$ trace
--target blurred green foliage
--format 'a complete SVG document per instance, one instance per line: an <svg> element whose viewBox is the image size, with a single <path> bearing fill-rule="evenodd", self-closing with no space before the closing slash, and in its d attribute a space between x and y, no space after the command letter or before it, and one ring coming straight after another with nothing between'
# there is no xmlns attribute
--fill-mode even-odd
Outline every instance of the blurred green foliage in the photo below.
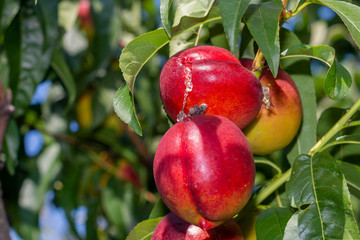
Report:
<svg viewBox="0 0 360 240"><path fill-rule="evenodd" d="M161 27L159 1L147 0L41 0L36 3L32 0L8 0L0 2L0 76L3 87L13 90L13 102L17 111L11 118L4 143L5 167L0 173L6 209L12 227L25 239L36 239L40 232L39 221L46 193L52 190L55 194L53 202L65 211L70 230L68 235L80 239L124 239L139 221L160 216L167 212L159 199L152 175L152 160L159 140L170 126L159 95L158 78L162 67L171 52L184 46L173 41L169 47L164 47L145 64L137 77L134 87L134 100L143 135L139 136L116 116L113 109L113 98L115 93L125 82L119 67L119 58L125 46L137 36ZM340 101L331 100L324 94L323 83L328 67L314 59L310 61L315 87L318 119L317 138L321 137L360 96L360 52L345 26L338 16L326 20L319 14L322 6L315 5L304 9L297 17L289 19L287 23L302 43L314 46L329 45L335 49L337 61L343 64L352 76L353 82L347 95ZM40 131L44 140L44 146L35 157L29 157L24 149L24 136L32 129ZM358 165L359 147L355 145L343 146L336 145L327 150L337 159ZM203 29L199 42L229 48L223 30L211 31L212 28L219 30L219 23ZM78 232L72 212L80 206L88 207L85 238ZM51 80L51 85L46 100L38 105L30 105L37 86L45 80ZM257 183L260 187L276 174L272 168L259 164L257 168ZM289 167L285 149L265 157L285 170ZM181 8L171 7L168 14L175 23L179 22L178 12L191 9L190 1L176 1ZM258 46L250 39L247 49L242 49L245 57L254 57ZM356 219L360 220L360 198L353 197L353 203ZM195 36L191 33L176 40L183 43L193 42ZM344 175L355 176L350 167L345 165ZM359 126L341 133L359 134ZM295 82L301 87L303 79L299 74ZM355 187L349 191L358 193L359 184L355 182ZM99 219L106 219L105 227L99 224ZM303 81L312 82L307 75ZM200 14L205 6L198 6ZM242 23L243 37L246 29ZM352 119L359 120L359 113Z"/></svg>

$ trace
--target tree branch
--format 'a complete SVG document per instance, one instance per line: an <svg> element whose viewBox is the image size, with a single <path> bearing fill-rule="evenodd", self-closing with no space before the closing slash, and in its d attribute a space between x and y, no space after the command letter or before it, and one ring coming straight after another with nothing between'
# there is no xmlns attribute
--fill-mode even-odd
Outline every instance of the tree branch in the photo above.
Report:
<svg viewBox="0 0 360 240"><path fill-rule="evenodd" d="M7 125L10 115L11 114L15 111L15 107L11 104L12 100L12 94L10 89L8 89L7 94L5 92L2 83L1 78L0 81L0 154L2 154L2 148L5 136ZM10 240L9 229L9 224L7 219L7 215L5 210L4 203L2 197L2 191L1 180L0 182L0 240ZM0 165L0 169L1 171L1 167Z"/></svg>

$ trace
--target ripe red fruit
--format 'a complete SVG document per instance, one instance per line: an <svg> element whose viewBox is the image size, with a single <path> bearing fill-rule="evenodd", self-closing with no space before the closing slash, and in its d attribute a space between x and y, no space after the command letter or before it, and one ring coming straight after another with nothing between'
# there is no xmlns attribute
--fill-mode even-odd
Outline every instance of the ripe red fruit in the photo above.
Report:
<svg viewBox="0 0 360 240"><path fill-rule="evenodd" d="M244 130L247 139L254 154L268 154L281 149L288 145L296 135L301 124L302 116L302 106L300 96L296 85L289 75L284 71L280 69L276 78L273 77L271 71L267 68L262 71L260 79L261 84L265 87L269 87L270 93L270 98L273 106L268 109L263 105L258 115ZM250 69L251 67L252 61L248 59L242 59L241 62L244 66Z"/></svg>
<svg viewBox="0 0 360 240"><path fill-rule="evenodd" d="M244 240L242 232L238 224L234 220L230 220L223 224L219 226L208 231L202 229L183 220L179 218L173 213L168 213L159 223L155 229L152 236L151 240Z"/></svg>
<svg viewBox="0 0 360 240"><path fill-rule="evenodd" d="M162 70L160 77L160 93L165 109L171 118L176 122L177 116L183 107L184 98L184 94L186 90L185 82L188 82L188 88L184 112L187 114L194 105L198 105L205 103L208 107L205 114L210 115L218 115L226 117L235 123L238 127L243 128L255 118L261 107L262 101L262 89L259 80L248 70L242 66L237 58L228 51L222 48L211 46L198 46L187 49L176 54L167 61Z"/></svg>
<svg viewBox="0 0 360 240"><path fill-rule="evenodd" d="M165 204L178 216L190 223L198 226L206 230L213 228L231 218L243 208L251 197L255 173L255 168L252 154L248 142L240 129L232 122L226 118L220 116L202 115L196 115L188 118L183 122L177 123L167 131L159 143L154 160L154 177L157 188Z"/></svg>

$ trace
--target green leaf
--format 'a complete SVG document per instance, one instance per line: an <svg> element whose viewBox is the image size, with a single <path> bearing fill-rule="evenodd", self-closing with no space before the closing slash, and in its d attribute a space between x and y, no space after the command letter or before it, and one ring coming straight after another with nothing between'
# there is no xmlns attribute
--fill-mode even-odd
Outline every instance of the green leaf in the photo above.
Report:
<svg viewBox="0 0 360 240"><path fill-rule="evenodd" d="M286 185L286 191L292 206L299 209L298 224L298 232L300 239L359 239L360 237L351 204L350 197L345 178L335 160L328 153L319 153L312 156L306 155L302 155L297 158L293 165L292 172L290 179Z"/></svg>
<svg viewBox="0 0 360 240"><path fill-rule="evenodd" d="M262 3L258 5L250 5L245 14L245 22L255 40L267 61L269 67L273 75L276 76L278 70L280 54L279 31L279 15L283 9L282 0L270 0L272 1Z"/></svg>
<svg viewBox="0 0 360 240"><path fill-rule="evenodd" d="M75 101L76 97L76 87L74 79L72 74L64 58L58 50L55 50L52 59L51 66L57 74L63 83L66 89L67 89L68 97L68 106L72 106Z"/></svg>
<svg viewBox="0 0 360 240"><path fill-rule="evenodd" d="M339 100L343 98L346 94L351 86L352 82L352 79L350 74L341 64L334 60L334 64L332 64L328 72L324 82L324 88L326 95L330 98L334 100Z"/></svg>
<svg viewBox="0 0 360 240"><path fill-rule="evenodd" d="M6 156L6 162L5 162L8 172L12 175L16 174L15 173L15 168L18 162L18 154L20 143L20 133L17 125L15 121L16 120L10 119L7 127L4 139L3 148L4 146L4 152Z"/></svg>
<svg viewBox="0 0 360 240"><path fill-rule="evenodd" d="M113 105L115 113L119 116L119 118L131 127L138 135L142 135L142 130L135 111L135 105L134 107L133 97L127 84L123 84L117 91L113 99Z"/></svg>
<svg viewBox="0 0 360 240"><path fill-rule="evenodd" d="M342 20L347 27L358 47L360 47L360 16L359 11L360 13L360 7L354 4L345 1L331 0L307 0L310 2L314 2L322 4L332 9Z"/></svg>
<svg viewBox="0 0 360 240"><path fill-rule="evenodd" d="M94 55L96 67L102 67L101 64L108 59L111 55L111 34L112 18L114 13L115 5L114 0L92 0L92 14L94 25L94 31L97 33L94 35L94 39L92 51Z"/></svg>
<svg viewBox="0 0 360 240"><path fill-rule="evenodd" d="M171 37L171 34L169 22L169 10L172 3L172 0L161 0L160 7L160 11L161 21L165 30L169 37Z"/></svg>
<svg viewBox="0 0 360 240"><path fill-rule="evenodd" d="M308 59L290 58L285 59L281 59L281 65L284 70L289 73L297 86L302 101L303 111L302 124L294 141L287 148L288 152L287 157L290 163L292 163L298 155L307 153L315 145L316 141L317 105L316 106L315 88L313 79L311 76L310 67L310 63ZM281 47L281 51L292 47L301 43L300 41L294 33L283 28L280 33Z"/></svg>
<svg viewBox="0 0 360 240"><path fill-rule="evenodd" d="M350 191L351 192L359 198L360 198L360 166L350 163L342 161L338 161L338 163L342 172L343 173L349 187Z"/></svg>
<svg viewBox="0 0 360 240"><path fill-rule="evenodd" d="M257 240L266 240L270 239L275 240L282 240L284 235L284 231L287 223L290 218L293 214L291 210L287 208L271 208L261 212L257 219L256 224L256 236Z"/></svg>
<svg viewBox="0 0 360 240"><path fill-rule="evenodd" d="M61 1L59 4L59 25L65 29L67 31L71 29L74 25L77 19L78 15L78 7L79 3L78 2L66 1Z"/></svg>
<svg viewBox="0 0 360 240"><path fill-rule="evenodd" d="M345 135L336 138L335 141L331 142L327 144L318 151L323 151L328 148L336 145L347 144L360 144L360 135Z"/></svg>
<svg viewBox="0 0 360 240"><path fill-rule="evenodd" d="M157 30L140 35L128 44L124 49L120 57L119 64L128 87L123 86L119 88L114 98L114 107L115 111L122 120L133 128L137 134L141 135L141 127L136 115L134 104L132 97L134 93L134 84L136 77L146 62L160 49L168 43L169 43L170 39L167 35L164 29L157 29ZM201 18L183 17L178 25L171 28L173 39L188 31L200 25L208 22L217 21L221 19L219 10L215 8L215 10L210 11L209 15Z"/></svg>
<svg viewBox="0 0 360 240"><path fill-rule="evenodd" d="M182 26L181 22L183 18L187 17L188 18L203 18L208 11L209 7L212 2L211 0L199 0L195 1L191 0L181 0L177 2L177 6L175 14L173 26ZM169 45L169 52L171 56L180 51L190 47L194 46L196 39L200 33L198 28L192 28L182 34L173 38ZM212 7L210 11L215 10ZM196 27L200 26L200 24L196 26Z"/></svg>
<svg viewBox="0 0 360 240"><path fill-rule="evenodd" d="M106 214L106 215L110 222L116 226L118 230L119 230L123 233L130 231L131 227L135 225L136 221L133 216L132 211L134 206L134 200L132 196L134 196L133 191L132 184L120 185L118 181L111 179L103 191L102 198L102 205Z"/></svg>
<svg viewBox="0 0 360 240"><path fill-rule="evenodd" d="M20 0L8 0L6 1L1 1L0 6L0 35L2 35L7 27L9 26L12 20L13 20L20 8Z"/></svg>
<svg viewBox="0 0 360 240"><path fill-rule="evenodd" d="M16 114L21 115L29 105L33 94L37 85L42 81L50 64L51 60L52 51L56 43L55 39L57 26L57 6L56 1L43 1L34 8L33 4L29 1L24 1L19 13L7 30L5 37L4 43L9 62L10 70L10 86L14 95L14 104L16 108Z"/></svg>
<svg viewBox="0 0 360 240"><path fill-rule="evenodd" d="M162 217L158 217L160 218L146 220L141 222L135 226L135 227L129 234L126 239L127 240L148 240L150 239L152 235L154 230L160 221L161 221Z"/></svg>
<svg viewBox="0 0 360 240"><path fill-rule="evenodd" d="M170 211L164 203L161 198L156 202L156 203L153 208L149 216L149 219L154 219L160 217L162 217L169 213Z"/></svg>
<svg viewBox="0 0 360 240"><path fill-rule="evenodd" d="M283 240L300 240L298 234L298 221L299 213L297 212L292 215L286 226L284 234Z"/></svg>
<svg viewBox="0 0 360 240"><path fill-rule="evenodd" d="M240 30L240 26L241 20L251 0L221 0L220 3L220 7L221 15L226 35L230 46L230 50L234 55L238 56L239 46Z"/></svg>
<svg viewBox="0 0 360 240"><path fill-rule="evenodd" d="M242 30L241 36L241 40L240 47L239 56L242 57L247 49L248 46L251 40L253 39L249 30L247 26L245 24Z"/></svg>
<svg viewBox="0 0 360 240"><path fill-rule="evenodd" d="M352 82L350 73L339 63L335 59L335 51L332 47L323 45L324 46L312 46L303 44L299 44L283 51L281 54L281 59L294 58L311 58L316 59L321 61L330 67L328 71L327 75L324 81L324 90L327 96L331 99L335 100L339 100L343 98L348 91L351 86Z"/></svg>
<svg viewBox="0 0 360 240"><path fill-rule="evenodd" d="M119 61L120 69L122 70L124 78L129 87L132 94L136 77L141 69L148 60L160 49L169 42L169 38L166 33L164 29L157 29L157 30L149 32L139 36L129 43L123 50Z"/></svg>

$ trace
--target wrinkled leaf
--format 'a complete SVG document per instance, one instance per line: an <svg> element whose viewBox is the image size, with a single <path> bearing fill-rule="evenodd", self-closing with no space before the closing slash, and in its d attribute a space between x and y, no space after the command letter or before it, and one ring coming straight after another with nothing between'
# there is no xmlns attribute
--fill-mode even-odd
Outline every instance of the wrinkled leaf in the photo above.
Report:
<svg viewBox="0 0 360 240"><path fill-rule="evenodd" d="M286 192L293 208L299 208L298 225L298 232L300 239L358 239L360 238L350 200L350 196L345 179L336 162L328 153L319 153L312 156L306 155L302 155L297 158L293 165L292 172L290 179L286 185Z"/></svg>
<svg viewBox="0 0 360 240"><path fill-rule="evenodd" d="M160 7L160 11L161 21L165 30L169 37L171 37L171 34L169 22L169 10L172 3L172 0L161 0Z"/></svg>
<svg viewBox="0 0 360 240"><path fill-rule="evenodd" d="M359 11L360 13L360 7L356 5L346 1L330 0L312 0L309 2L316 2L324 5L332 9L342 20L347 27L354 40L358 46L359 48L360 46L360 16Z"/></svg>
<svg viewBox="0 0 360 240"><path fill-rule="evenodd" d="M43 1L34 8L33 4L29 1L25 1L20 10L17 16L9 27L6 33L4 43L9 62L10 70L10 87L13 91L14 97L14 104L17 110L15 114L21 115L29 105L33 94L37 85L42 81L50 64L52 51L56 42L54 33L57 27L57 6L56 1Z"/></svg>
<svg viewBox="0 0 360 240"><path fill-rule="evenodd" d="M323 45L324 46L315 46L315 47L303 44L299 44L283 51L281 54L281 59L294 58L313 58L321 61L330 67L328 71L327 75L324 81L324 91L328 97L334 100L339 100L345 96L351 86L352 82L351 76L349 72L339 63L335 59L335 51L332 47Z"/></svg>
<svg viewBox="0 0 360 240"><path fill-rule="evenodd" d="M177 7L175 13L173 26L181 25L180 21L185 17L190 18L203 18L206 14L210 4L211 4L211 0L199 0L195 1L191 0L181 0L177 2ZM184 33L172 39L169 45L169 52L170 56L171 56L180 51L190 47L194 46L197 37L199 33L199 28L193 28ZM213 9L210 10L213 11Z"/></svg>
<svg viewBox="0 0 360 240"><path fill-rule="evenodd" d="M240 26L241 20L251 0L221 0L220 3L220 8L222 20L226 35L229 43L230 49L234 56L238 56L240 32Z"/></svg>
<svg viewBox="0 0 360 240"><path fill-rule="evenodd" d="M64 58L59 51L55 50L52 59L51 66L57 74L63 83L67 91L68 97L68 106L70 106L75 102L76 94L76 87L74 79L72 74Z"/></svg>
<svg viewBox="0 0 360 240"><path fill-rule="evenodd" d="M153 232L159 222L161 221L162 217L161 217L154 219L150 219L143 221L136 225L134 229L130 232L126 239L127 240L147 240L151 239Z"/></svg>
<svg viewBox="0 0 360 240"><path fill-rule="evenodd" d="M287 223L290 218L293 214L291 210L287 208L271 208L261 212L257 219L256 224L256 234L257 240L266 240L270 239L275 240L282 240L284 235L284 231Z"/></svg>
<svg viewBox="0 0 360 240"><path fill-rule="evenodd" d="M181 18L180 23L177 25L171 28L171 31L173 35L173 39L190 30L200 26L200 25L208 23L217 21L221 19L220 14L220 10L217 8L212 8L212 9L207 16L198 18L185 16Z"/></svg>
<svg viewBox="0 0 360 240"><path fill-rule="evenodd" d="M123 84L117 91L113 99L113 105L115 113L117 114L119 118L131 127L138 135L142 135L142 130L135 111L135 107L133 101L133 97L127 84Z"/></svg>
<svg viewBox="0 0 360 240"><path fill-rule="evenodd" d="M0 35L2 35L4 31L10 24L19 10L20 6L20 0L5 0L7 1L2 1L0 4Z"/></svg>
<svg viewBox="0 0 360 240"><path fill-rule="evenodd" d="M258 5L250 5L247 10L244 17L245 18L245 22L255 40L267 61L267 63L273 75L276 76L278 71L279 62L280 54L279 31L279 15L283 9L282 0L273 0L268 2L264 2Z"/></svg>

